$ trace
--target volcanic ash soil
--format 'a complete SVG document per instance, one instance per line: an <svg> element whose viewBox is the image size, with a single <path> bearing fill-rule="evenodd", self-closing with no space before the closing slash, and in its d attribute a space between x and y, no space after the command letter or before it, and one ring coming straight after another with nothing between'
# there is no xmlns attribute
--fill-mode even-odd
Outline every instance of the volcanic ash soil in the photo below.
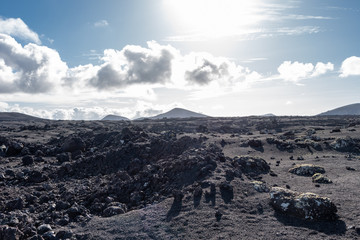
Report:
<svg viewBox="0 0 360 240"><path fill-rule="evenodd" d="M18 121L0 122L0 240L26 239L39 240L69 239L74 240L109 239L360 239L359 185L360 175L360 118L352 117L248 117L244 118L215 118L146 120L136 121Z"/></svg>

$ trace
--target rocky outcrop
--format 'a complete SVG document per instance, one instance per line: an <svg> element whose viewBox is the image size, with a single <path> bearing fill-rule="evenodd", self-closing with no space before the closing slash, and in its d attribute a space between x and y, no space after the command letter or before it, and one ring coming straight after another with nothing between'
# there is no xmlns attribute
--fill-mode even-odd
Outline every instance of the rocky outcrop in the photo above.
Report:
<svg viewBox="0 0 360 240"><path fill-rule="evenodd" d="M316 173L325 173L325 169L323 167L311 164L301 164L299 165L294 165L296 166L290 169L289 168L289 172L297 175L304 176L312 176Z"/></svg>
<svg viewBox="0 0 360 240"><path fill-rule="evenodd" d="M285 141L271 137L272 138L267 138L266 140L268 144L275 144L278 150L282 151L293 152L293 151L296 147L297 146L293 143L289 141Z"/></svg>
<svg viewBox="0 0 360 240"><path fill-rule="evenodd" d="M266 185L266 183L259 181L253 181L251 182L253 185L254 189L258 192L269 192L269 188Z"/></svg>
<svg viewBox="0 0 360 240"><path fill-rule="evenodd" d="M354 139L348 136L349 137L342 138L338 138L330 144L330 147L335 150L341 152L347 152L360 153L360 140L358 139Z"/></svg>
<svg viewBox="0 0 360 240"><path fill-rule="evenodd" d="M238 156L233 159L232 165L237 168L241 170L242 172L251 176L253 176L261 174L265 174L269 172L270 171L270 167L267 162L263 159L259 157L247 156Z"/></svg>
<svg viewBox="0 0 360 240"><path fill-rule="evenodd" d="M312 181L315 183L326 183L324 184L332 183L332 180L320 173L317 173L312 176Z"/></svg>
<svg viewBox="0 0 360 240"><path fill-rule="evenodd" d="M316 221L321 220L337 220L337 214L336 216L337 209L335 205L329 198L320 196L316 194L312 193L300 193L287 189L279 187L273 187L270 192L270 203L274 209L276 211L283 214L299 218L305 220L312 220Z"/></svg>
<svg viewBox="0 0 360 240"><path fill-rule="evenodd" d="M86 146L85 142L80 138L78 137L72 137L67 139L66 139L61 148L65 152L74 152L78 150L84 151Z"/></svg>

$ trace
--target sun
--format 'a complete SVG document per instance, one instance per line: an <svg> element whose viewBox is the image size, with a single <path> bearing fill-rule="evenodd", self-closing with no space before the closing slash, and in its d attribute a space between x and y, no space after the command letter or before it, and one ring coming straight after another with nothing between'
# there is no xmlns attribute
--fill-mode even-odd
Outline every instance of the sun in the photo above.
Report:
<svg viewBox="0 0 360 240"><path fill-rule="evenodd" d="M177 31L190 36L216 39L217 38L246 34L253 30L256 25L264 19L264 13L261 7L263 3L259 0L193 0L164 0L164 4L169 15L169 17Z"/></svg>

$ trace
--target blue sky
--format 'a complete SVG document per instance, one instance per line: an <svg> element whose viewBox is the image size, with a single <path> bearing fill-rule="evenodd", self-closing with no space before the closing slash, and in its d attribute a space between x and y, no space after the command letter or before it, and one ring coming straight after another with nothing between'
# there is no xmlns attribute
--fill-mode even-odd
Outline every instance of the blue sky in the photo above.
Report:
<svg viewBox="0 0 360 240"><path fill-rule="evenodd" d="M243 116L270 113L278 115L312 115L340 106L360 101L359 87L360 69L360 29L357 25L360 21L360 2L355 0L296 0L292 1L266 0L243 1L237 0L108 0L104 1L86 0L28 0L18 1L2 0L0 10L0 111L17 111L52 119L98 119L108 114L117 114L132 118L157 114L175 107L182 107L214 116Z"/></svg>

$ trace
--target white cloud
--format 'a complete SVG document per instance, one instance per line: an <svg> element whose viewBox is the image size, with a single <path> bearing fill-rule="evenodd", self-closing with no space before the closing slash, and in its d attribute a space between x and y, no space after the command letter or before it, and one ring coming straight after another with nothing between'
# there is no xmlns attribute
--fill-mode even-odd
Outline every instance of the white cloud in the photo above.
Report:
<svg viewBox="0 0 360 240"><path fill-rule="evenodd" d="M97 73L89 82L91 86L101 89L123 88L129 85L136 84L149 84L164 83L170 80L172 72L172 61L177 50L170 46L164 46L152 41L148 43L148 48L143 48L139 46L130 45L126 46L120 51L112 49L107 49L104 51L104 55L102 59L104 61Z"/></svg>
<svg viewBox="0 0 360 240"><path fill-rule="evenodd" d="M333 64L329 62L325 64L326 63L318 62L315 67L314 71L311 76L314 77L322 75L328 72L329 71L333 71L334 69L334 64Z"/></svg>
<svg viewBox="0 0 360 240"><path fill-rule="evenodd" d="M6 111L6 109L10 106L5 102L0 102L0 112L2 112Z"/></svg>
<svg viewBox="0 0 360 240"><path fill-rule="evenodd" d="M190 69L185 72L185 78L188 82L193 83L200 85L206 85L213 81L220 80L224 78L229 78L233 77L229 71L231 63L225 59L216 58L208 54L193 54L192 58L195 60L192 67L194 69Z"/></svg>
<svg viewBox="0 0 360 240"><path fill-rule="evenodd" d="M94 27L105 27L109 25L109 24L107 20L102 20L98 21L94 23Z"/></svg>
<svg viewBox="0 0 360 240"><path fill-rule="evenodd" d="M184 89L197 89L212 88L216 89L223 88L239 89L239 85L255 82L263 77L260 74L223 57L215 57L208 53L191 53L184 56L176 49L168 45L161 45L153 41L149 42L147 48L139 46L127 45L122 50L106 49L101 58L102 64L96 65L90 64L69 68L66 63L62 61L58 52L53 49L31 43L23 46L9 35L0 34L0 93L26 93L30 94L56 92L69 95L70 93L89 96L93 95L100 96L98 89L104 92L111 92L122 91L120 95L129 97L129 94L141 99L156 99L155 95L151 88L142 86L175 88Z"/></svg>
<svg viewBox="0 0 360 240"><path fill-rule="evenodd" d="M44 46L40 46L36 44L30 43L23 47L13 38L8 35L0 34L0 93L13 92L41 93L51 91L61 83L63 77L65 77L67 69L67 65L61 59L57 51Z"/></svg>
<svg viewBox="0 0 360 240"><path fill-rule="evenodd" d="M283 17L284 19L299 20L329 20L334 18L323 16L319 16L305 15L301 15L291 14Z"/></svg>
<svg viewBox="0 0 360 240"><path fill-rule="evenodd" d="M309 63L300 63L296 61L293 63L290 61L285 61L278 67L278 71L280 75L281 78L287 81L297 82L301 79L305 78L308 76L310 76L313 71L314 67L313 64Z"/></svg>
<svg viewBox="0 0 360 240"><path fill-rule="evenodd" d="M288 61L284 61L278 68L279 76L280 78L286 80L284 81L288 81L296 83L303 79L315 77L322 75L328 72L328 71L332 71L334 68L333 64L329 62L325 64L326 63L318 62L315 67L312 63L301 63L296 61L294 62Z"/></svg>
<svg viewBox="0 0 360 240"><path fill-rule="evenodd" d="M184 73L181 77L185 78L187 84L194 86L201 86L201 89L208 85L214 85L215 88L233 87L239 84L243 84L247 81L257 81L262 76L258 73L242 66L238 65L231 61L223 57L216 57L208 53L200 53L191 53L183 57L183 63L185 68Z"/></svg>
<svg viewBox="0 0 360 240"><path fill-rule="evenodd" d="M285 27L277 29L272 32L271 31L268 33L275 35L290 35L288 36L297 35L308 34L312 34L320 32L320 27L316 26L300 26L298 27Z"/></svg>
<svg viewBox="0 0 360 240"><path fill-rule="evenodd" d="M319 26L297 26L295 27L289 27L267 28L257 28L247 29L237 32L232 32L232 34L226 37L231 37L232 40L240 41L249 40L253 40L267 38L271 38L281 36L295 36L309 34L314 34L318 33L322 31ZM196 33L194 34L186 34L166 37L163 41L172 42L200 42L207 41L210 39L218 39L218 37L213 37L206 35L202 33Z"/></svg>
<svg viewBox="0 0 360 240"><path fill-rule="evenodd" d="M18 37L22 39L31 41L37 44L41 44L40 38L39 38L38 34L33 31L19 18L12 18L4 19L0 18L0 33L6 34L14 37Z"/></svg>
<svg viewBox="0 0 360 240"><path fill-rule="evenodd" d="M341 72L340 77L346 77L351 76L360 75L360 57L353 56L344 60L342 63L340 71Z"/></svg>
<svg viewBox="0 0 360 240"><path fill-rule="evenodd" d="M0 102L0 111L11 112L17 112L26 114L38 117L47 119L60 120L99 120L103 118L108 115L117 115L127 117L130 119L134 119L142 117L150 117L164 112L176 107L184 107L184 105L176 102L168 104L155 104L148 102L143 101L139 100L141 101L136 101L134 105L130 107L117 108L109 107L79 107L57 108L41 108L23 107L18 104L9 104L5 102Z"/></svg>

